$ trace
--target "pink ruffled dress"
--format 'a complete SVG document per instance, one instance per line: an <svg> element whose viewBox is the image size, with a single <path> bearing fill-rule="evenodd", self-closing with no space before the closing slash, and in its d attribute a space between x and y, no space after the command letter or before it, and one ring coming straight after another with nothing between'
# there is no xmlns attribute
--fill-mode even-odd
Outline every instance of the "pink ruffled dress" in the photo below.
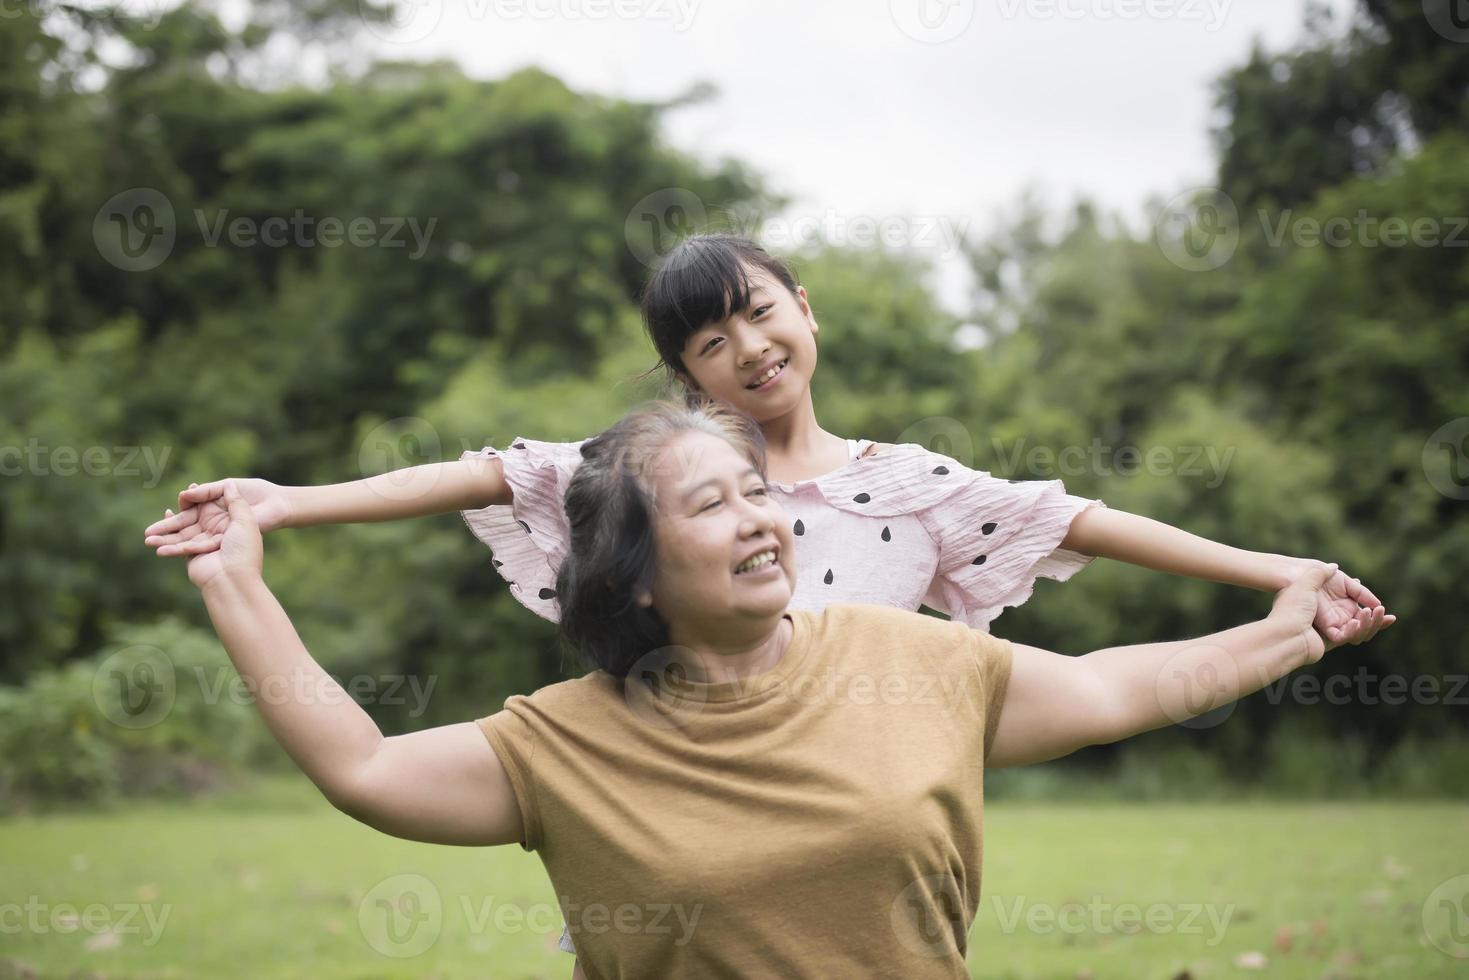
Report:
<svg viewBox="0 0 1469 980"><path fill-rule="evenodd" d="M1070 495L1061 481L1013 481L995 478L914 444L897 445L864 457L869 440L849 440L849 462L826 475L789 484L769 483L771 495L792 515L796 539L797 581L791 607L817 612L832 603L869 603L915 610L922 604L983 631L1004 608L1023 604L1040 576L1063 582L1091 561L1091 557L1059 547L1076 515L1104 502ZM517 600L542 617L557 622L556 572L569 551L569 530L562 506L565 491L580 459L580 443L555 443L516 438L504 452L490 447L464 453L462 457L501 458L505 478L513 491L513 503L460 512L472 533L491 549L493 562Z"/></svg>

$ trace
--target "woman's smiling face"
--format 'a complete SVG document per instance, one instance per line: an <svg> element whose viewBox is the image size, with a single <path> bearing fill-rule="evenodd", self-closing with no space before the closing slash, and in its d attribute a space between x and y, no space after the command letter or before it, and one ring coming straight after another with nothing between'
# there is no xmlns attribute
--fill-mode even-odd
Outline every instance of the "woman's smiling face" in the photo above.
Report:
<svg viewBox="0 0 1469 980"><path fill-rule="evenodd" d="M817 360L817 325L802 286L793 294L761 268L745 265L751 287L748 308L734 311L724 321L709 323L688 337L681 357L687 376L699 390L764 422L790 412L806 394Z"/></svg>
<svg viewBox="0 0 1469 980"><path fill-rule="evenodd" d="M769 495L766 482L750 460L722 438L703 432L688 432L671 442L660 454L651 476L656 504L656 573L651 595L642 598L658 612L675 638L681 633L705 634L728 623L780 617L788 607L795 589L795 568L791 518Z"/></svg>

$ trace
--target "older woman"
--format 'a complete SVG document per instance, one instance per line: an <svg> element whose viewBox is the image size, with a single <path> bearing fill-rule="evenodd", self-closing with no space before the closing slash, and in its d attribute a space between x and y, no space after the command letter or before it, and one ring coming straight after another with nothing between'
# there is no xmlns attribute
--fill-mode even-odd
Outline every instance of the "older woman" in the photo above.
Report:
<svg viewBox="0 0 1469 980"><path fill-rule="evenodd" d="M558 578L564 636L598 668L583 677L509 699L501 711L473 721L390 738L348 697L257 701L274 735L335 807L386 834L457 845L518 843L541 854L588 976L965 976L966 932L979 902L984 768L1037 762L1183 720L1261 688L1341 642L1362 642L1391 621L1380 607L1333 643L1312 629L1318 591L1335 566L1322 565L1281 592L1265 619L1195 640L1115 648L1072 658L1008 642L958 623L889 608L836 604L819 613L789 609L795 569L791 521L767 494L759 429L725 410L659 404L632 414L587 444L565 500L573 546ZM262 543L249 506L228 486L230 524L219 550L190 558L189 572L239 673L259 683L281 673L331 687L261 578Z"/></svg>

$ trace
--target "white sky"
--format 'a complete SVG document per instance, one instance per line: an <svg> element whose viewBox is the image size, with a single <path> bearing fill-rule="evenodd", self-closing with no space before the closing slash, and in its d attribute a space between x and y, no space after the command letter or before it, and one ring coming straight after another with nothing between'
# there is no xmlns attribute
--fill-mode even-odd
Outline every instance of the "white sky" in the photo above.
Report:
<svg viewBox="0 0 1469 980"><path fill-rule="evenodd" d="M1303 0L407 0L393 33L380 26L373 47L385 57L454 57L473 77L496 78L525 65L539 65L580 90L641 99L669 98L704 80L721 92L713 102L668 115L667 139L701 159L737 156L768 176L774 189L796 196L791 215L821 221L824 238L852 242L857 218L912 220L894 234L939 259L941 296L957 305L967 280L950 246L955 229L984 230L1030 186L1056 212L1085 195L1141 227L1144 200L1211 182L1212 79L1245 59L1254 35L1278 51L1302 37ZM1346 14L1353 0L1329 0L1328 7ZM923 44L924 18L940 34Z"/></svg>

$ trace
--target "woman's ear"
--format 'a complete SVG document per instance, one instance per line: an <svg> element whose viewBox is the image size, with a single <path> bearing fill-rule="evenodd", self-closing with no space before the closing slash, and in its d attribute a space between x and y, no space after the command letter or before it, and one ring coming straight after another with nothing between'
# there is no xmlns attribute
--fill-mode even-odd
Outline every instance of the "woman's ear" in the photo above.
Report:
<svg viewBox="0 0 1469 980"><path fill-rule="evenodd" d="M636 598L637 605L647 608L652 606L652 598L651 593L645 590L640 590Z"/></svg>

